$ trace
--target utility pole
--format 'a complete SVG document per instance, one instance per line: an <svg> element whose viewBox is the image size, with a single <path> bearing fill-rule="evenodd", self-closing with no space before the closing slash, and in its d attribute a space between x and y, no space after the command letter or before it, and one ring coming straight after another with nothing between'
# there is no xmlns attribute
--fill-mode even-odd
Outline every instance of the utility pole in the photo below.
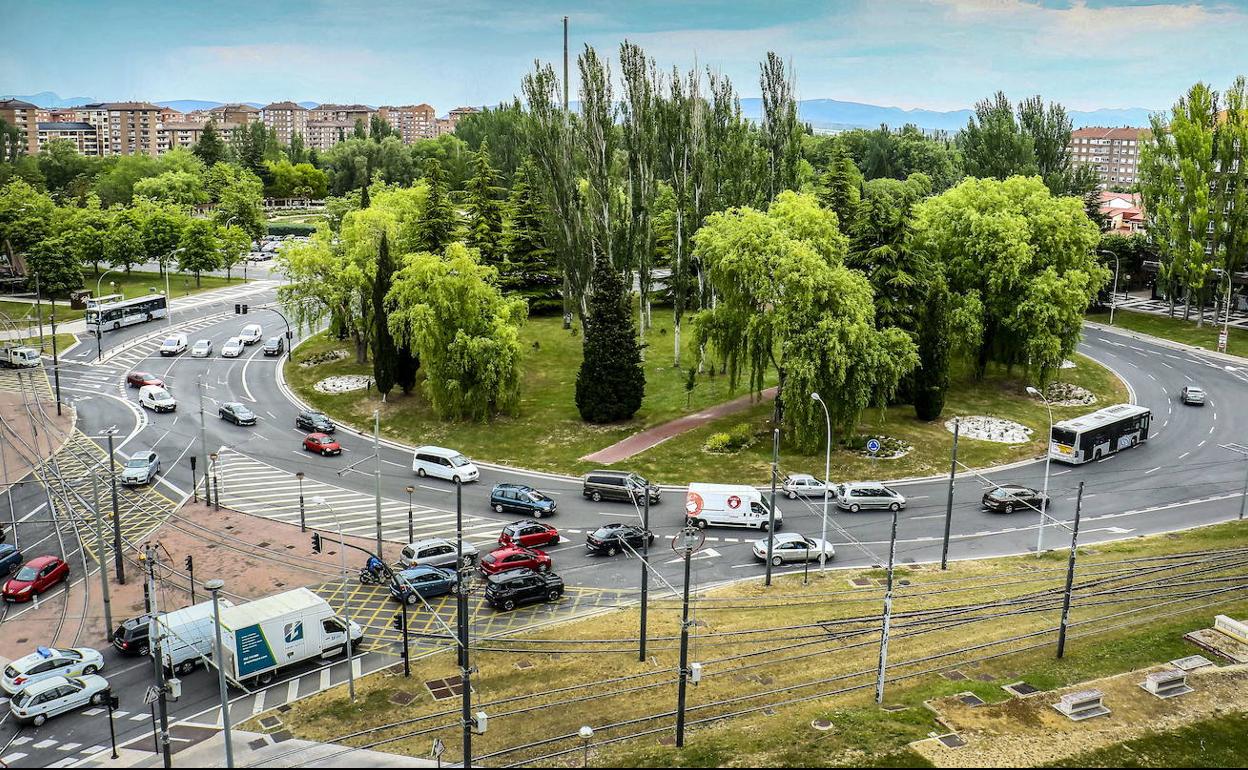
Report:
<svg viewBox="0 0 1248 770"><path fill-rule="evenodd" d="M305 502L303 487L303 480L305 475L303 471L298 471L295 475L299 484L299 501L300 523L301 533L306 531Z"/></svg>
<svg viewBox="0 0 1248 770"><path fill-rule="evenodd" d="M1062 611L1059 629L1057 652L1056 657L1060 660L1064 654L1072 593L1077 551L1077 545L1081 514L1081 508L1084 486L1084 482L1080 481L1077 493L1075 515L1069 552Z"/></svg>
<svg viewBox="0 0 1248 770"><path fill-rule="evenodd" d="M220 511L220 498L219 481L217 473L218 467L218 462L219 454L214 452L209 456L211 463L212 489L213 495L213 503L214 511Z"/></svg>
<svg viewBox="0 0 1248 770"><path fill-rule="evenodd" d="M159 715L159 743L165 768L172 768L169 730L168 725L167 688L164 669L162 643L164 636L156 602L157 596L155 580L156 550L151 544L144 544L144 557L147 565L148 589L152 604L153 624L157 633L152 638L149 647L153 658L158 695L157 704Z"/></svg>
<svg viewBox="0 0 1248 770"><path fill-rule="evenodd" d="M206 439L206 426L204 412L203 376L199 375L197 379L198 387L200 426L201 451L204 458L205 474L205 488L208 493L206 496L206 502L211 502L211 490L208 484L208 476L207 472L209 464L209 456Z"/></svg>
<svg viewBox="0 0 1248 770"><path fill-rule="evenodd" d="M639 662L646 662L647 632L648 590L648 552L649 536L642 539L641 562L640 624L639 633ZM642 523L643 530L649 533L649 493L648 488L643 494Z"/></svg>
<svg viewBox="0 0 1248 770"><path fill-rule="evenodd" d="M405 594L400 600L401 608L400 613L396 613L392 621L392 627L402 632L402 658L404 666L404 678L410 678L409 643L410 645L407 604L407 598Z"/></svg>
<svg viewBox="0 0 1248 770"><path fill-rule="evenodd" d="M686 528L677 537L681 539L681 546L684 562L684 580L682 609L676 733L676 747L681 749L684 745L685 718L687 686L689 675L688 653L689 631L689 605L692 555L704 541L704 537L698 529Z"/></svg>
<svg viewBox="0 0 1248 770"><path fill-rule="evenodd" d="M53 371L54 375L56 404L57 415L62 416L62 404L59 374L59 358L56 334L55 306L53 300L50 310L50 317L52 336L52 347L54 363Z"/></svg>
<svg viewBox="0 0 1248 770"><path fill-rule="evenodd" d="M412 498L415 488L414 486L408 485L406 491L409 497L409 503L407 520L408 528L408 535L407 542L410 543L414 542L414 523Z"/></svg>
<svg viewBox="0 0 1248 770"><path fill-rule="evenodd" d="M35 272L37 321L39 330L40 346L41 351L44 344L44 339L43 322L41 308L41 299L40 276L38 272Z"/></svg>
<svg viewBox="0 0 1248 770"><path fill-rule="evenodd" d="M219 594L224 585L224 581L215 578L207 581L205 585L212 594L214 621L215 646L214 663L217 670L219 694L222 711L223 733L226 762L226 768L234 768L232 743L231 738L231 721L224 668L221 664L224 660L220 615Z"/></svg>
<svg viewBox="0 0 1248 770"><path fill-rule="evenodd" d="M563 108L566 116L569 110L569 58L568 41L569 19L568 15L563 17Z"/></svg>
<svg viewBox="0 0 1248 770"><path fill-rule="evenodd" d="M954 424L951 465L949 480L942 550L941 565L942 570L947 570L948 555L951 527L953 502L957 464L960 419L955 417Z"/></svg>
<svg viewBox="0 0 1248 770"><path fill-rule="evenodd" d="M773 431L773 456L771 466L771 478L770 501L768 516L767 539L767 557L765 565L765 585L769 587L772 583L772 560L774 544L776 497L776 485L778 470L778 463L780 431L777 426Z"/></svg>
<svg viewBox="0 0 1248 770"><path fill-rule="evenodd" d="M109 474L110 478L113 519L114 553L114 564L117 572L119 585L126 585L125 577L118 495L114 457L114 444L113 435L110 431L107 437L109 460Z"/></svg>
<svg viewBox="0 0 1248 770"><path fill-rule="evenodd" d="M355 692L353 642L351 635L351 623L346 586L348 580L345 556L345 542L340 518L337 522L337 527L340 543L340 562L343 582L342 587L342 602L344 618L347 627L346 642L348 669L348 679L350 700L353 705L356 699ZM338 518L335 511L335 518Z"/></svg>
<svg viewBox="0 0 1248 770"><path fill-rule="evenodd" d="M111 633L113 628L108 573L108 566L103 521L100 509L98 474L92 472L91 477L92 486L94 519L96 534L97 562L99 563L102 595L106 630Z"/></svg>
<svg viewBox="0 0 1248 770"><path fill-rule="evenodd" d="M382 531L381 472L381 462L379 444L379 410L374 410L374 453L375 501L376 533L376 550L378 557L384 561Z"/></svg>
<svg viewBox="0 0 1248 770"><path fill-rule="evenodd" d="M889 558L888 565L886 591L885 595L876 689L876 704L882 704L884 695L884 686L893 597L894 575L898 518L898 512L893 510L891 530Z"/></svg>
<svg viewBox="0 0 1248 770"><path fill-rule="evenodd" d="M462 682L461 714L463 753L462 764L464 768L472 768L472 739L471 689L470 682L472 670L470 665L468 604L467 600L468 582L472 571L464 567L463 547L462 481L456 480L456 537L458 576L456 587L458 654Z"/></svg>

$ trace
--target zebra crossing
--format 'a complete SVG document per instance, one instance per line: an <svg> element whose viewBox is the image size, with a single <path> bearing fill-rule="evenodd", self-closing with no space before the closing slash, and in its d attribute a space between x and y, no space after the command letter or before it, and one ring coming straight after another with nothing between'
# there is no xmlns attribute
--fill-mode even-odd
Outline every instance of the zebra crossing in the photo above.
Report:
<svg viewBox="0 0 1248 770"><path fill-rule="evenodd" d="M250 457L232 448L224 448L219 455L217 473L222 505L241 512L293 524L300 522L300 482L295 475ZM308 527L335 531L340 520L343 534L370 537L376 533L376 510L374 496L306 478L302 482L305 521ZM455 536L456 513L420 505L412 506L414 540ZM382 538L395 542L407 543L409 504L405 501L382 499ZM477 544L495 544L502 524L483 517L464 515L464 539Z"/></svg>
<svg viewBox="0 0 1248 770"><path fill-rule="evenodd" d="M23 735L15 738L8 744L8 749L21 749L5 753L0 759L4 766L10 767L15 763L42 751L45 761L40 762L41 766L52 768L71 766L89 757L109 749L109 745L87 745L77 742L46 739L38 740L35 736ZM123 711L115 711L114 718L119 720L127 717L135 721L151 719L147 712L136 715ZM82 713L88 715L100 714L105 710L96 708ZM45 759L51 757L60 757L57 759Z"/></svg>
<svg viewBox="0 0 1248 770"><path fill-rule="evenodd" d="M99 361L88 361L87 366L103 366L128 370L138 367L143 360L157 355L168 329L162 329L153 332L132 345L116 352L111 352L106 349L104 357ZM181 323L172 328L174 332L192 335L197 331L215 325L232 314L217 313L212 315L201 317L186 323Z"/></svg>
<svg viewBox="0 0 1248 770"><path fill-rule="evenodd" d="M1156 315L1170 315L1170 306L1167 300L1133 296L1129 299L1119 299L1116 303L1116 308L1148 313ZM1248 328L1248 314L1238 308L1231 311L1229 325L1234 327ZM1220 305L1213 312L1214 317L1220 320L1224 312L1224 306ZM1176 305L1177 312L1182 313L1182 303Z"/></svg>

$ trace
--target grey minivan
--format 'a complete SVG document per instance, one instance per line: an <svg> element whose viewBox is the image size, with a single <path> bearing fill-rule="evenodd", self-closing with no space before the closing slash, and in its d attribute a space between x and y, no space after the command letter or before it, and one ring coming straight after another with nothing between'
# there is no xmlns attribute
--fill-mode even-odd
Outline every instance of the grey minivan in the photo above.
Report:
<svg viewBox="0 0 1248 770"><path fill-rule="evenodd" d="M610 500L640 503L647 494L652 505L660 502L661 490L657 485L652 485L634 472L601 470L588 473L584 478L582 494L595 502Z"/></svg>
<svg viewBox="0 0 1248 770"><path fill-rule="evenodd" d="M868 483L848 483L839 485L835 488L837 508L854 512L865 509L883 509L896 511L905 507L907 499L899 493L880 483L872 482Z"/></svg>

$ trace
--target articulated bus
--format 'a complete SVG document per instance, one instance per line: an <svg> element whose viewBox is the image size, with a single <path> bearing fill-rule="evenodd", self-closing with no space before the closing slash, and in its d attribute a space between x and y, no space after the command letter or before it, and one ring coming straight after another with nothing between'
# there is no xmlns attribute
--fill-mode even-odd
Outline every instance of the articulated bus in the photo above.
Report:
<svg viewBox="0 0 1248 770"><path fill-rule="evenodd" d="M1149 436L1152 412L1144 406L1121 404L1101 409L1083 416L1055 423L1052 429L1049 452L1052 459L1072 464L1079 464L1104 458L1120 450L1132 447L1145 442Z"/></svg>
<svg viewBox="0 0 1248 770"><path fill-rule="evenodd" d="M166 317L168 312L166 296L162 294L151 294L133 298L111 301L106 297L100 302L89 301L85 316L86 327L89 332L116 330L122 327Z"/></svg>

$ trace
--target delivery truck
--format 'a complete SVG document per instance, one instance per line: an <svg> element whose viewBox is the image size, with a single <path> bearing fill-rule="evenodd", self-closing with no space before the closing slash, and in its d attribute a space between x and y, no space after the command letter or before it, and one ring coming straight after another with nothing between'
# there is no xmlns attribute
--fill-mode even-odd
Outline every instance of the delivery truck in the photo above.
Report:
<svg viewBox="0 0 1248 770"><path fill-rule="evenodd" d="M280 669L310 660L332 657L346 652L349 623L336 614L328 602L307 588L299 588L221 610L223 656L222 665L228 677L237 682L264 685L269 683ZM363 635L361 627L352 621L349 625L351 644L357 644Z"/></svg>
<svg viewBox="0 0 1248 770"><path fill-rule="evenodd" d="M2 346L0 350L0 366L7 368L31 368L39 366L41 362L39 351L31 347L19 346Z"/></svg>
<svg viewBox="0 0 1248 770"><path fill-rule="evenodd" d="M159 639L162 662L169 673L181 676L190 673L201 661L206 663L211 657L214 649L214 626L212 601L206 601L186 608L157 615L150 620L149 639ZM219 601L223 610L235 606L229 600L224 598Z"/></svg>
<svg viewBox="0 0 1248 770"><path fill-rule="evenodd" d="M690 525L703 529L709 526L718 527L734 527L767 530L771 520L769 503L756 488L744 485L734 485L699 483L691 483L688 488L686 496L686 517ZM774 518L775 529L779 530L782 526L782 513L777 505Z"/></svg>

